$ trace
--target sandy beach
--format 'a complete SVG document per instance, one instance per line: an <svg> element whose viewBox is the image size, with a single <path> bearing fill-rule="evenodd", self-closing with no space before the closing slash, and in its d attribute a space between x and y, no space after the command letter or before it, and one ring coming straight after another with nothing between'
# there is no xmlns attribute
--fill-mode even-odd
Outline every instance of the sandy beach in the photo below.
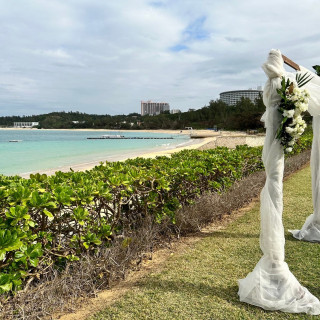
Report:
<svg viewBox="0 0 320 320"><path fill-rule="evenodd" d="M115 161L125 161L126 159L140 157L150 158L154 158L157 156L170 156L173 152L178 152L185 149L197 149L213 141L215 139L214 138L192 139L188 143L181 147L175 147L170 149L162 150L146 153L140 153L142 152L137 153L131 152L130 155L124 155L121 157L117 157L112 160ZM91 161L93 162L81 163L70 166L60 167L52 169L46 170L38 170L37 172L42 174L44 173L48 175L53 175L57 171L68 172L71 168L75 171L82 171L89 170L100 164L101 161ZM37 173L35 172L29 172L25 173L18 174L24 178L29 178L31 173Z"/></svg>
<svg viewBox="0 0 320 320"><path fill-rule="evenodd" d="M163 150L163 148L152 152L136 153L132 152L121 157L117 157L111 160L114 161L123 161L129 158L142 157L149 158L153 158L157 156L169 156L173 153L186 149L198 149L202 150L214 148L218 146L226 146L232 148L239 144L247 144L252 146L263 145L264 136L256 136L248 135L243 132L237 132L221 131L215 132L211 130L120 130L98 129L65 129L72 131L110 131L115 132L118 134L128 132L162 133L171 134L191 135L193 138L183 145ZM75 164L71 166L74 171L83 171L92 169L94 166L99 165L101 161L91 161L91 162ZM47 170L40 170L36 172L52 175L57 171L66 172L70 170L70 166L65 167L60 167ZM24 178L29 178L30 174L35 172L20 173L19 175ZM27 130L22 128L0 128L0 130ZM57 130L55 129L40 129L43 130ZM39 129L31 129L35 131Z"/></svg>

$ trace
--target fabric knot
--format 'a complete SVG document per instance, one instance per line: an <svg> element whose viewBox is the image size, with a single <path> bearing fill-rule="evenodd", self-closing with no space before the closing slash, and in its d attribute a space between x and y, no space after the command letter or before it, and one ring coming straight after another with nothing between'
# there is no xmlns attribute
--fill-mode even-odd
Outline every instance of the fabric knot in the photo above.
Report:
<svg viewBox="0 0 320 320"><path fill-rule="evenodd" d="M274 49L272 49L269 54L267 60L262 66L262 68L266 74L269 79L279 78L281 77L285 74L285 70L283 66L284 62L280 50Z"/></svg>

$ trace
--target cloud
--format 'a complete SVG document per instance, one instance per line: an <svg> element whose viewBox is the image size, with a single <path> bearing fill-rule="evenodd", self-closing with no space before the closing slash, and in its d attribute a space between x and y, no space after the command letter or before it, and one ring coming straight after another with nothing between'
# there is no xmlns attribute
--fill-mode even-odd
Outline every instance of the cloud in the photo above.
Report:
<svg viewBox="0 0 320 320"><path fill-rule="evenodd" d="M225 38L227 41L234 42L247 42L247 40L241 37L227 37Z"/></svg>
<svg viewBox="0 0 320 320"><path fill-rule="evenodd" d="M72 58L70 54L69 54L64 50L60 48L59 49L51 50L35 50L34 52L37 54L43 55L54 58L61 59L68 59Z"/></svg>
<svg viewBox="0 0 320 320"><path fill-rule="evenodd" d="M292 0L289 7L285 1L258 2L251 0L238 1L232 0L226 2L206 0L196 2L192 0L159 1L141 0L106 1L90 0L56 0L48 2L20 0L18 7L14 2L2 1L0 16L0 44L0 115L11 114L41 113L56 110L71 110L92 113L111 114L139 112L140 100L156 99L168 101L173 109L201 108L212 99L219 98L219 92L237 89L244 89L263 84L266 79L261 67L271 48L279 48L291 59L309 68L313 65L320 64L320 39L318 31L320 3L313 0L300 1Z"/></svg>

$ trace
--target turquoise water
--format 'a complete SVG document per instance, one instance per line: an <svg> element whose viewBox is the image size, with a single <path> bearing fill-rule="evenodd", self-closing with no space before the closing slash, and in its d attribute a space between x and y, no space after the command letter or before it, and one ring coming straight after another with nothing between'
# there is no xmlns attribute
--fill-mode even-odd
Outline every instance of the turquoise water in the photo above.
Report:
<svg viewBox="0 0 320 320"><path fill-rule="evenodd" d="M134 132L86 131L54 130L37 130L26 129L22 130L0 130L0 174L9 175L22 174L52 169L57 169L78 164L88 164L100 161L111 161L120 160L132 156L161 149L170 149L182 145L187 144L190 140L188 136L176 134L177 135L153 133ZM165 140L88 140L87 137L98 137L104 134L120 134L126 137L172 137L175 139ZM9 142L9 140L22 140L21 142L15 143Z"/></svg>

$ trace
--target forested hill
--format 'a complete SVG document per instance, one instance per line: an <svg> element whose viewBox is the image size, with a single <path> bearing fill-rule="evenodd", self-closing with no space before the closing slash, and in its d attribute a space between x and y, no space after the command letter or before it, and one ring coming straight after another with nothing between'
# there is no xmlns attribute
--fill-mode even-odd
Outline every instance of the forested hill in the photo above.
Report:
<svg viewBox="0 0 320 320"><path fill-rule="evenodd" d="M54 112L47 114L27 116L14 116L0 117L0 127L12 127L14 122L28 121L39 122L39 128L52 128L60 129L75 128L136 129L183 129L186 127L191 127L199 129L204 128L211 128L215 126L225 129L236 130L257 129L262 127L260 120L261 116L265 110L261 97L253 103L248 99L243 99L238 102L236 106L228 106L220 100L210 101L209 105L194 111L171 114L165 112L156 116L142 116L137 113L132 113L128 115L115 115L117 116L105 115L89 114L77 112Z"/></svg>
<svg viewBox="0 0 320 320"><path fill-rule="evenodd" d="M57 128L57 129L78 128L116 128L120 124L124 125L126 124L121 122L135 122L142 117L139 114L135 113L127 115L116 115L118 116L105 115L89 114L77 112L69 111L71 112L66 112L54 112L46 114L27 116L14 116L0 117L0 126L13 126L13 122L39 122L39 127L42 128L52 129Z"/></svg>

